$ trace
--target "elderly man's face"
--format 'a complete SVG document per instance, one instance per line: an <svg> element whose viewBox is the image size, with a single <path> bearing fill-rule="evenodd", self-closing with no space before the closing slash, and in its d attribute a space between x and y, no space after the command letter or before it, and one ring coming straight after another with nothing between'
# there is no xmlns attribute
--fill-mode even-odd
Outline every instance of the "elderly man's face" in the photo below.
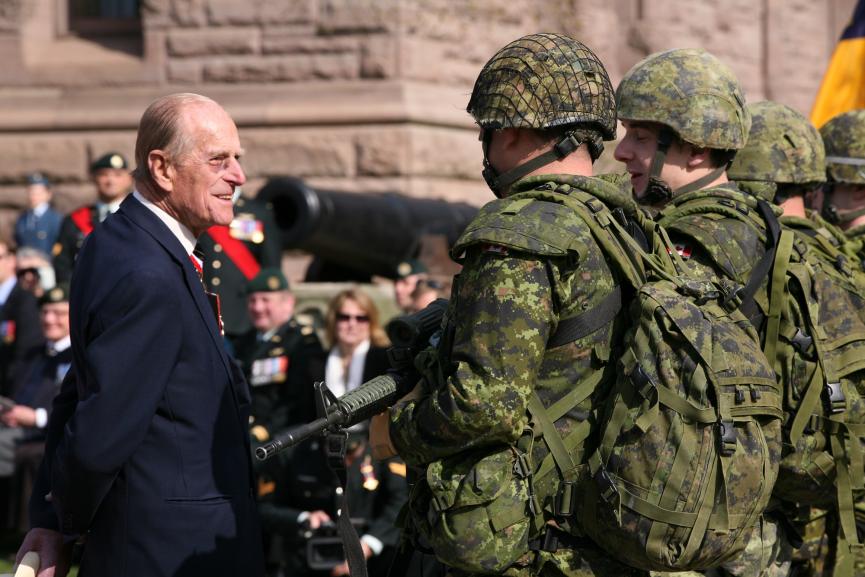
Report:
<svg viewBox="0 0 865 577"><path fill-rule="evenodd" d="M233 207L232 198L235 188L246 182L246 176L238 161L242 153L235 124L224 110L217 105L207 103L189 106L184 115L184 129L191 144L188 150L172 162L172 189L165 200L167 206L177 219L191 229L194 234L199 235L212 225L229 225L233 218Z"/></svg>
<svg viewBox="0 0 865 577"><path fill-rule="evenodd" d="M58 303L47 303L42 306L40 317L43 333L46 339L50 341L57 341L69 335L70 330L69 319L69 302L60 302Z"/></svg>

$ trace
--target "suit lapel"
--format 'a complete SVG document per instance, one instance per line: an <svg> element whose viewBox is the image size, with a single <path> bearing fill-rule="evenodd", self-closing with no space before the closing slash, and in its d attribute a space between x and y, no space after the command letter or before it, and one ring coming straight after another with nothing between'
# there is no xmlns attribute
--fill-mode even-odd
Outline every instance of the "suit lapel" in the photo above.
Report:
<svg viewBox="0 0 865 577"><path fill-rule="evenodd" d="M123 212L128 218L156 240L174 260L179 263L184 274L184 280L213 341L219 351L220 357L230 381L234 381L228 358L224 346L213 311L204 292L204 288L198 274L180 242L163 223L158 217L130 194L123 202L119 210Z"/></svg>

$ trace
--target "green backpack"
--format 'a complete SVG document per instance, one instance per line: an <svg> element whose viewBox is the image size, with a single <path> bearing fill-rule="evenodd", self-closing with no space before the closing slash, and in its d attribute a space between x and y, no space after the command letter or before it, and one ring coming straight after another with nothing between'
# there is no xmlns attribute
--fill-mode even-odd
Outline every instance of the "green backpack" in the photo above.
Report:
<svg viewBox="0 0 865 577"><path fill-rule="evenodd" d="M663 212L660 222L672 231L677 229L676 221L684 213L700 213L736 218L753 226L773 249L774 257L768 272L771 283L767 298L759 298L747 314L760 329L765 354L772 362L784 391L784 441L782 458L774 495L785 502L811 506L837 511L841 531L839 554L846 555L851 547L860 546L853 511L854 500L862 496L865 485L863 454L865 435L865 325L863 321L865 277L858 271L855 259L830 235L805 219L781 218L789 226L782 228L770 213L760 214L758 199L746 195L711 198L705 194ZM752 281L767 273L756 266Z"/></svg>
<svg viewBox="0 0 865 577"><path fill-rule="evenodd" d="M587 191L584 179L559 180L504 200L556 203L570 208L587 224L620 281L621 299L560 322L547 347L568 343L625 315L629 328L621 348L610 356L621 360L563 397L545 405L536 394L529 402L530 428L516 446L492 448L439 461L428 466L426 478L416 486L408 509L414 525L444 563L475 573L502 573L510 564L529 560L532 550L549 550L552 526L576 539L590 537L614 558L637 568L661 570L703 569L738 555L767 504L777 472L780 449L781 397L772 369L761 352L756 332L735 306L734 287L690 278L662 230L638 213L614 212ZM603 417L599 431L578 428L563 439L554 423L598 390L610 389L608 401L593 410ZM538 464L531 460L533 443L543 443L550 452ZM421 373L441 371L436 362L425 356ZM648 252L633 236L652 238L656 249ZM576 463L572 455L586 452L591 458ZM555 538L559 547L579 546ZM631 299L627 312L620 309L627 297ZM480 234L469 227L465 234Z"/></svg>
<svg viewBox="0 0 865 577"><path fill-rule="evenodd" d="M597 448L589 459L589 477L581 484L580 528L602 547L633 567L658 571L703 570L739 556L770 499L780 457L781 392L769 363L760 350L758 335L736 307L742 288L728 283L702 280L691 277L664 230L637 214L633 216L654 245L649 255L614 216L594 210L592 199L573 194L567 203L580 213L626 282L635 292L629 308L630 329L626 333L613 389L598 435Z"/></svg>

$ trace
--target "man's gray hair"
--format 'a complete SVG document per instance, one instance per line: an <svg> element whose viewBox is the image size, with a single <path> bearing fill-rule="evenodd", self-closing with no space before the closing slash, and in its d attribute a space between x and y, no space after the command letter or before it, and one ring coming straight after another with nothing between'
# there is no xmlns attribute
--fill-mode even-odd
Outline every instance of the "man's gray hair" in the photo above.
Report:
<svg viewBox="0 0 865 577"><path fill-rule="evenodd" d="M154 150L163 150L172 158L177 158L190 148L189 135L180 129L185 109L190 105L199 104L218 104L208 97L193 93L176 93L161 97L150 104L141 117L138 129L135 152L136 167L133 172L134 179L139 182L150 180L151 176L148 163L148 154Z"/></svg>

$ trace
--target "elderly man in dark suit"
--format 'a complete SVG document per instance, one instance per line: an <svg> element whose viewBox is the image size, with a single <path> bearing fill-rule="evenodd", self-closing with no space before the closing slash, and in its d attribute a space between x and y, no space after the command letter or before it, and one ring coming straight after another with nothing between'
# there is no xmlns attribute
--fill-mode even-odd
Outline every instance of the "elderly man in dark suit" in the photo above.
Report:
<svg viewBox="0 0 865 577"><path fill-rule="evenodd" d="M228 224L233 219L232 192L246 180L238 161L242 151L235 125L226 112L212 100L193 94L176 94L158 99L143 113L136 148L136 190L113 216L89 236L79 255L72 283L71 306L73 366L52 414L52 421L67 420L58 439L56 423L50 424L44 464L31 507L36 524L45 519L39 493L48 476L59 525L32 529L21 549L36 548L49 563L58 561L58 528L66 540L87 533L80 574L87 576L253 576L263 574L260 530L255 506L247 429L249 394L245 379L223 350L218 305L205 291L200 278L201 263L192 253L197 237L213 224ZM64 569L61 556L58 573Z"/></svg>

